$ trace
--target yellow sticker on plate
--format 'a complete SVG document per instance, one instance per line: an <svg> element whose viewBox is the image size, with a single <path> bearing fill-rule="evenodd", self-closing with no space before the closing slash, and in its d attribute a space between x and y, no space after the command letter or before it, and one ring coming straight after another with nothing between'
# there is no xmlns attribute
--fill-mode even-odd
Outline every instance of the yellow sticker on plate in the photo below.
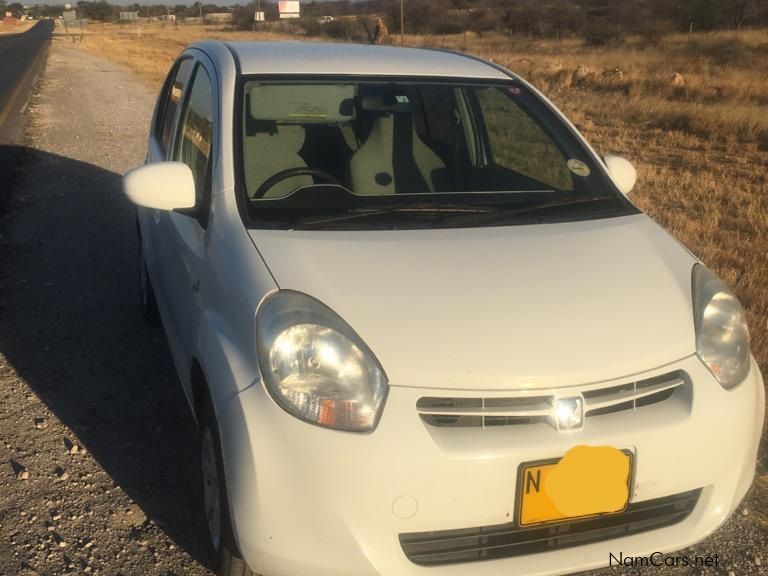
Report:
<svg viewBox="0 0 768 576"><path fill-rule="evenodd" d="M591 172L588 166L583 162L577 159L569 159L567 162L567 167L573 174L584 177L590 176Z"/></svg>
<svg viewBox="0 0 768 576"><path fill-rule="evenodd" d="M627 508L632 467L632 453L610 447L576 446L568 451L559 461L529 463L521 465L518 486L518 521L521 526L525 526L561 520L622 512Z"/></svg>

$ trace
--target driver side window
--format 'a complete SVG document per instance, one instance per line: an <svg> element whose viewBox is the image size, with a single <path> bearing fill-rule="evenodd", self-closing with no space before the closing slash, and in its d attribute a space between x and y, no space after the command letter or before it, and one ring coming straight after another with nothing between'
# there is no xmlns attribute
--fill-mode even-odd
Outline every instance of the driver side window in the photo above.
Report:
<svg viewBox="0 0 768 576"><path fill-rule="evenodd" d="M199 64L195 69L191 87L180 116L181 122L176 140L177 144L173 159L189 166L192 172L195 184L196 194L196 206L202 209L200 214L207 214L210 197L211 177L211 159L213 132L213 93L210 78L204 67Z"/></svg>

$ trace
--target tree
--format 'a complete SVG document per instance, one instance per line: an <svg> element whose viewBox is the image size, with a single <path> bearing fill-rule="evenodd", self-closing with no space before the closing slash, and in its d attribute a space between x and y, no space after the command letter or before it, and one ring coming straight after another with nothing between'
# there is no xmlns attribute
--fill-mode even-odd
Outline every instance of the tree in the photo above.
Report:
<svg viewBox="0 0 768 576"><path fill-rule="evenodd" d="M689 24L693 25L697 29L702 30L710 30L714 28L716 19L715 11L712 0L686 0L681 3L681 10L685 27Z"/></svg>
<svg viewBox="0 0 768 576"><path fill-rule="evenodd" d="M105 21L110 21L115 19L117 8L111 5L104 0L99 0L95 2L84 0L77 1L77 7L78 17L85 18L92 20Z"/></svg>
<svg viewBox="0 0 768 576"><path fill-rule="evenodd" d="M473 5L473 0L451 0L452 5L458 12L463 13L468 13L471 9Z"/></svg>
<svg viewBox="0 0 768 576"><path fill-rule="evenodd" d="M254 26L254 18L257 7L257 2L253 1L246 5L235 5L231 8L233 25L237 28L243 30L251 30ZM268 2L265 0L261 0L260 5L261 11L265 12L265 20L275 20L279 19L278 6L276 2Z"/></svg>
<svg viewBox="0 0 768 576"><path fill-rule="evenodd" d="M438 0L406 0L404 3L404 10L405 30L406 34L421 33L428 33L434 30L435 24L444 21L447 4ZM400 1L390 2L387 18L389 24L389 28L392 33L399 33L400 29Z"/></svg>
<svg viewBox="0 0 768 576"><path fill-rule="evenodd" d="M8 4L5 10L12 13L13 17L18 18L22 15L23 11L23 5L17 1L12 3Z"/></svg>
<svg viewBox="0 0 768 576"><path fill-rule="evenodd" d="M732 12L732 16L734 27L737 31L740 30L743 23L746 10L749 4L749 0L732 0L731 3Z"/></svg>

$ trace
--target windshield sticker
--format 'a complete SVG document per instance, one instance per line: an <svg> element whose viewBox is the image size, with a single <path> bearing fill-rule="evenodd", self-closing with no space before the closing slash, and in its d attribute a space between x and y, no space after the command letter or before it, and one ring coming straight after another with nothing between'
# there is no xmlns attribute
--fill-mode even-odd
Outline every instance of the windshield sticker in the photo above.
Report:
<svg viewBox="0 0 768 576"><path fill-rule="evenodd" d="M289 102L288 107L288 116L292 118L298 117L313 118L327 118L327 108L322 105L310 103L294 102Z"/></svg>
<svg viewBox="0 0 768 576"><path fill-rule="evenodd" d="M407 96L403 95L396 95L395 97L397 102L401 104L405 104L409 103L409 100Z"/></svg>
<svg viewBox="0 0 768 576"><path fill-rule="evenodd" d="M588 166L583 162L577 159L569 159L567 162L567 166L570 171L574 174L578 176L585 177L590 176L591 172Z"/></svg>
<svg viewBox="0 0 768 576"><path fill-rule="evenodd" d="M522 90L520 88L516 87L509 87L507 90L510 95L515 96L519 96L522 94Z"/></svg>

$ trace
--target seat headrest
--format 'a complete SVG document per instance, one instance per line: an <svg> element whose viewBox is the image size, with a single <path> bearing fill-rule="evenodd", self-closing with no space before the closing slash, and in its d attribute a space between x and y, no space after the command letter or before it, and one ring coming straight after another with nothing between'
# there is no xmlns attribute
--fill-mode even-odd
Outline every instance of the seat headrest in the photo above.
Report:
<svg viewBox="0 0 768 576"><path fill-rule="evenodd" d="M306 135L305 130L302 126L288 125L279 125L272 131L259 132L249 138L250 141L261 142L260 146L267 146L267 150L259 153L266 154L273 152L284 153L288 151L298 153L304 145Z"/></svg>

